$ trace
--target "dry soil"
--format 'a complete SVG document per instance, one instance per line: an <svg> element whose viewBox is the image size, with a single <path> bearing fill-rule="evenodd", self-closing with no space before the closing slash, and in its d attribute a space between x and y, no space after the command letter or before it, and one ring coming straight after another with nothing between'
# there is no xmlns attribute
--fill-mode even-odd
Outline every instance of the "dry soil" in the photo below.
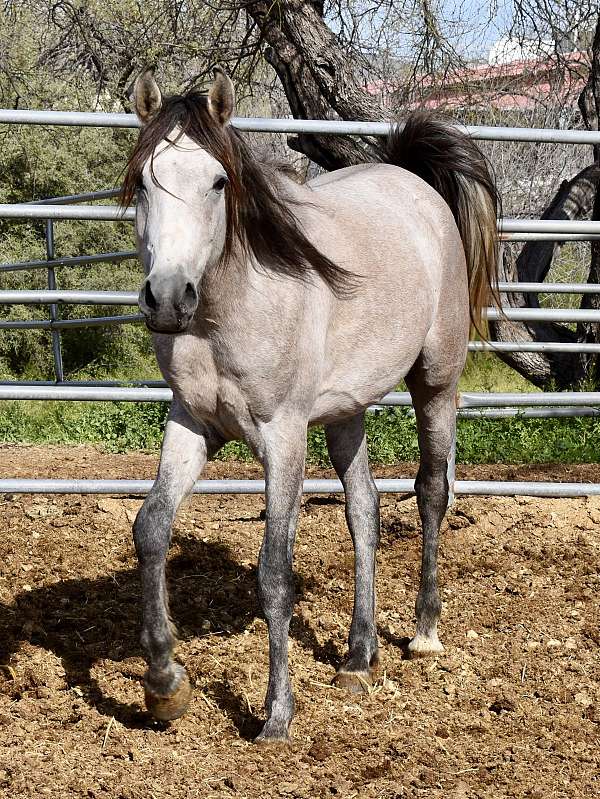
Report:
<svg viewBox="0 0 600 799"><path fill-rule="evenodd" d="M297 705L291 748L262 749L251 742L259 727L267 674L267 636L255 593L255 565L262 532L263 497L206 496L193 498L178 514L168 569L172 614L180 632L179 658L187 667L196 690L188 715L173 724L154 723L145 712L140 681L144 670L139 644L139 589L129 528L141 501L137 498L0 496L0 796L153 798L164 797L386 797L591 797L600 795L600 647L599 614L600 498L545 500L521 498L458 498L444 525L440 574L444 606L441 633L447 651L435 660L406 660L406 643L411 632L421 550L415 499L399 495L382 497L382 539L378 562L378 619L382 668L371 694L356 698L330 685L343 652L351 615L352 550L339 497L304 498L296 548L297 602L291 631L290 660ZM0 476L153 477L157 461L151 454L110 455L91 448L0 447ZM551 467L495 467L459 468L459 477L600 480L600 466ZM211 464L207 476L256 476L254 465ZM415 469L410 465L378 471L381 475L409 476Z"/></svg>

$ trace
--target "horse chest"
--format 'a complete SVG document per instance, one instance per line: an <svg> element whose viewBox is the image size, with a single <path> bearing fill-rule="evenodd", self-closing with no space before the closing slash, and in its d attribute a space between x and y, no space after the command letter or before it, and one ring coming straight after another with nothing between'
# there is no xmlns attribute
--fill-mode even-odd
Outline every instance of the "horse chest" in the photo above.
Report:
<svg viewBox="0 0 600 799"><path fill-rule="evenodd" d="M244 390L245 382L237 369L229 368L226 361L207 342L182 336L176 341L169 342L168 352L159 346L155 348L163 376L172 389L177 400L193 418L211 424L228 439L235 438L253 439L256 425L254 412L251 407L250 392Z"/></svg>

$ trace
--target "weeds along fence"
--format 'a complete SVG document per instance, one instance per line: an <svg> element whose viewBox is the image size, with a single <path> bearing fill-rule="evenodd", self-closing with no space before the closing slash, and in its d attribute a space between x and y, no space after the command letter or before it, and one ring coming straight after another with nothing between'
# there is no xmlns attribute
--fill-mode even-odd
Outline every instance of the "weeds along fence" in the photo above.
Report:
<svg viewBox="0 0 600 799"><path fill-rule="evenodd" d="M56 257L54 245L54 224L61 220L132 221L134 210L123 211L115 205L92 205L88 202L114 198L119 192L114 189L20 204L0 204L0 218L45 220L46 259L0 265L0 272L46 269L48 290L0 291L0 303L49 305L48 320L0 321L0 329L46 329L51 331L55 377L54 382L10 382L0 383L0 400L170 402L172 392L160 381L139 381L125 385L107 381L65 381L61 350L61 329L139 323L143 317L134 313L63 320L58 310L62 304L137 306L137 295L131 292L85 291L62 291L57 287L56 268L122 261L136 257L135 251L109 252L73 257ZM600 415L600 392L485 393L461 392L457 397L457 414L462 417L496 419L517 416L528 418ZM151 488L152 481L132 479L0 479L0 493L99 493L144 495ZM449 475L455 494L516 495L563 497L600 495L600 483L573 483L526 481L454 481L454 453L449 462ZM578 221L505 219L498 220L502 241L588 241L600 239L600 221ZM390 131L389 123L247 118L236 118L232 122L240 131L273 133L324 133L332 135L384 136ZM12 110L0 110L0 124L112 127L134 128L139 124L134 114ZM485 140L588 145L600 144L600 132L506 127L473 126L465 128L476 139ZM470 351L600 353L600 343L471 341ZM505 308L502 318L513 321L600 322L600 311L592 309ZM600 286L580 283L499 283L500 293L600 294ZM194 493L263 493L266 485L260 480L200 480L195 484ZM335 493L343 491L338 480L304 480L305 493ZM412 492L413 480L386 479L376 481L380 492ZM412 405L409 393L391 391L375 408ZM487 309L487 319L499 319L498 309Z"/></svg>

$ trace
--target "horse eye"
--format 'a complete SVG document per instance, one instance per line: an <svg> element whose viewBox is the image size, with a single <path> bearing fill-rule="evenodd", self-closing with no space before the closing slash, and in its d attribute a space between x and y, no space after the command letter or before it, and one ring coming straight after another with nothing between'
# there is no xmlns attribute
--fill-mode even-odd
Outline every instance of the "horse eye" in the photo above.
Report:
<svg viewBox="0 0 600 799"><path fill-rule="evenodd" d="M219 192L223 190L226 185L229 181L227 176L221 176L216 179L213 185L213 190L217 191Z"/></svg>

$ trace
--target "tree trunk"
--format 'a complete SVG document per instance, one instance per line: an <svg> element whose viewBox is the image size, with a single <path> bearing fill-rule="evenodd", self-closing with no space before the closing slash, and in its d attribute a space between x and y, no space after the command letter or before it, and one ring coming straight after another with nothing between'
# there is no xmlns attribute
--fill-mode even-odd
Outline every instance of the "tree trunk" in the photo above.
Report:
<svg viewBox="0 0 600 799"><path fill-rule="evenodd" d="M588 282L600 284L600 240L592 240L591 245L591 255ZM580 339L589 342L600 342L600 323L587 323L580 326ZM600 385L600 357L588 357L587 368L587 374L594 386ZM590 294L584 296L580 307L600 310L600 294ZM600 222L600 178L596 186L596 190L592 213L592 220Z"/></svg>
<svg viewBox="0 0 600 799"><path fill-rule="evenodd" d="M578 99L578 103L582 118L587 129L592 130L600 130L600 14L599 16L592 45L592 54L591 67L587 82ZM594 157L595 161L600 161L600 145L594 145Z"/></svg>
<svg viewBox="0 0 600 799"><path fill-rule="evenodd" d="M267 60L274 68L281 82L294 117L300 119L346 119L376 121L384 119L383 108L359 85L354 63L341 48L335 36L322 19L322 4L312 3L307 0L291 0L275 4L268 0L264 2L249 2L245 8L257 24L268 47L265 54ZM342 136L318 136L301 134L287 139L291 148L303 153L327 171L364 162L368 157L369 141Z"/></svg>
<svg viewBox="0 0 600 799"><path fill-rule="evenodd" d="M566 389L575 385L585 378L589 370L589 356L566 353L498 353L501 359L537 386L544 388ZM589 218L600 180L600 167L595 164L586 168L569 181L564 181L542 215L543 219L575 220ZM500 321L490 323L490 335L492 339L505 342L563 342L594 341L589 330L582 328L575 331L560 323L544 322L517 322ZM525 243L515 261L502 257L499 266L499 280L510 282L543 282L548 274L558 245L550 240ZM533 293L503 295L504 305L511 308L540 307L537 294ZM589 304L597 296L585 294L580 307L595 307ZM598 282L590 271L589 282Z"/></svg>

